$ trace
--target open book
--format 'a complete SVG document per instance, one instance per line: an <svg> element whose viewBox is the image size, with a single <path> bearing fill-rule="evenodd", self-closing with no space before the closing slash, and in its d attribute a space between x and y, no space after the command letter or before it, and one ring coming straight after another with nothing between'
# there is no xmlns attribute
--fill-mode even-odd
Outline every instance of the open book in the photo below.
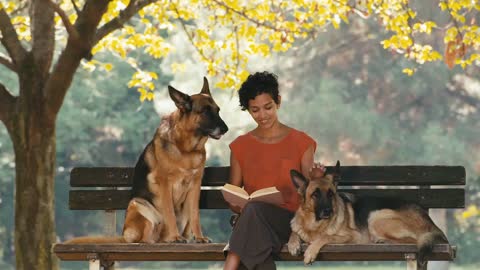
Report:
<svg viewBox="0 0 480 270"><path fill-rule="evenodd" d="M248 201L260 201L277 205L281 205L284 201L282 196L279 190L275 187L264 188L256 191L249 195L243 188L233 185L229 184L225 184L221 189L221 191L225 200L232 205L237 205L243 208Z"/></svg>

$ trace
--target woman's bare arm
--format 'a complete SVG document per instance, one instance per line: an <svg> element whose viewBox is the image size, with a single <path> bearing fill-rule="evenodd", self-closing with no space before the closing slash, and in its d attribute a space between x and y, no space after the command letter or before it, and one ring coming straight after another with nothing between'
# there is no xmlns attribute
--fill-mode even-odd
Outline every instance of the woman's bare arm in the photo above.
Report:
<svg viewBox="0 0 480 270"><path fill-rule="evenodd" d="M230 184L242 187L242 175L241 168L239 163L235 158L233 154L234 153L231 153L230 158Z"/></svg>
<svg viewBox="0 0 480 270"><path fill-rule="evenodd" d="M301 160L301 171L304 176L309 177L309 173L314 163L314 147L312 144L304 153Z"/></svg>
<svg viewBox="0 0 480 270"><path fill-rule="evenodd" d="M231 153L230 158L230 184L241 187L243 183L242 177L242 173L241 168L239 163L235 158L233 154L234 153ZM236 213L240 213L241 212L241 208L240 207L229 204L230 209L234 212Z"/></svg>

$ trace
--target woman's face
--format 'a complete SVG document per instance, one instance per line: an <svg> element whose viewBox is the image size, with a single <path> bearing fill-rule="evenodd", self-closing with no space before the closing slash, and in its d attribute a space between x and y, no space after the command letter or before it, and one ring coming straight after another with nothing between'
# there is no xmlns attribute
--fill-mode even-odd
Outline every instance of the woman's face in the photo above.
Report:
<svg viewBox="0 0 480 270"><path fill-rule="evenodd" d="M278 122L277 111L279 107L278 103L277 105L269 93L263 93L248 101L248 110L250 114L260 128L268 128L272 127L274 123ZM279 95L279 102L280 104L281 98Z"/></svg>

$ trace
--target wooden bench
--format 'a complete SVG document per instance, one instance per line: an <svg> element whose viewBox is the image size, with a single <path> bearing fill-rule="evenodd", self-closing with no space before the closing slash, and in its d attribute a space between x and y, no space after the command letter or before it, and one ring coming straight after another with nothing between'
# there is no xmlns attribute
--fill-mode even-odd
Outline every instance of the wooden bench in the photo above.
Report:
<svg viewBox="0 0 480 270"><path fill-rule="evenodd" d="M435 208L464 208L465 201L464 188L466 176L464 167L458 166L342 166L341 171L342 176L339 185L341 190L357 194L368 194L382 196L398 196L417 203L426 209ZM90 262L90 269L113 269L113 262L119 261L224 261L223 249L226 243L196 244L169 244L165 243L151 244L66 244L58 243L53 246L53 252L62 260ZM116 210L125 210L129 201L133 172L133 168L74 168L71 172L71 188L69 195L69 207L73 210L106 210L105 233L111 235L115 235ZM323 261L407 261L407 269L416 269L416 261L417 249L415 245L370 244L366 245L340 244L331 244L322 249L317 259ZM200 203L200 209L224 209L227 207L218 188L229 179L229 167L206 167L204 175ZM456 255L456 246L443 244L435 246L430 260L452 261ZM297 260L302 261L302 257L291 256L285 246L279 256L279 260L292 261Z"/></svg>

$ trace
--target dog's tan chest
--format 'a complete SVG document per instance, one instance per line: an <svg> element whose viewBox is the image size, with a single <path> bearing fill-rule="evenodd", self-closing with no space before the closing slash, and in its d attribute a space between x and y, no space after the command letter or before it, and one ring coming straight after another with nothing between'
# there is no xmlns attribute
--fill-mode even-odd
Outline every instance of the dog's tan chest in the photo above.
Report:
<svg viewBox="0 0 480 270"><path fill-rule="evenodd" d="M193 169L188 169L178 168L178 173L174 174L178 175L177 180L173 180L173 190L174 194L177 193L181 193L190 190L195 182L199 180L199 175L200 170L199 168Z"/></svg>
<svg viewBox="0 0 480 270"><path fill-rule="evenodd" d="M199 166L182 166L171 167L159 166L147 176L149 188L151 192L158 196L162 196L162 190L167 189L171 190L173 203L176 205L180 205L184 202L187 195L190 190L195 187L195 184L200 181L203 173L203 167L204 163L202 162L193 162L195 165L199 163ZM191 161L184 163L187 165L192 165Z"/></svg>

